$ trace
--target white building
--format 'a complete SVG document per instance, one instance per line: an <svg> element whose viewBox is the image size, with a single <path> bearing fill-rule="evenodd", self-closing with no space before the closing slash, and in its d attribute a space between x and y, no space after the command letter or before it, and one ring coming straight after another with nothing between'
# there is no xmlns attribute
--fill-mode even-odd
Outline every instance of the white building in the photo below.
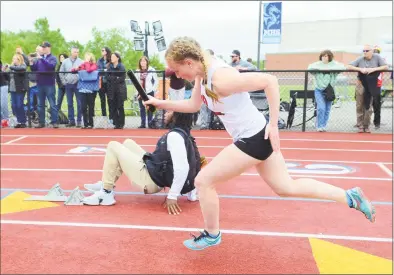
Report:
<svg viewBox="0 0 394 275"><path fill-rule="evenodd" d="M362 54L362 48L364 44L379 45L382 50L382 54L390 64L392 62L393 42L392 16L386 16L382 17L358 18L335 20L329 20L289 23L282 24L282 40L281 44L277 45L277 53L302 52L319 52L325 49L329 49L335 51L343 51L353 53L358 53Z"/></svg>

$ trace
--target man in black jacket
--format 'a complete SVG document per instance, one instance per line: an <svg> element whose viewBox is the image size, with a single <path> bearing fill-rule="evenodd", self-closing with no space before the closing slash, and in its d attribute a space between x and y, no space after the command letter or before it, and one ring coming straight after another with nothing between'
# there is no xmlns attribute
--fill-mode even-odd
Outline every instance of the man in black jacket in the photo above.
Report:
<svg viewBox="0 0 394 275"><path fill-rule="evenodd" d="M378 54L374 53L371 45L365 45L363 49L363 55L349 64L347 67L350 70L358 71L358 81L356 85L356 102L357 122L357 126L359 129L359 133L365 132L370 134L370 120L372 112L372 106L375 110L375 122L377 129L380 125L380 101L379 99L380 89L377 84L379 74L379 71L388 70L387 62Z"/></svg>
<svg viewBox="0 0 394 275"><path fill-rule="evenodd" d="M156 148L154 152L148 153L144 150L132 140L128 139L122 144L118 142L114 141L109 142L106 153L103 170L102 181L92 184L85 184L84 187L94 193L93 195L85 198L82 202L87 205L111 205L115 204L114 193L115 184L124 171L128 178L143 189L145 194L151 194L159 192L166 187L170 188L164 205L167 209L169 214L179 214L181 210L177 203L177 199L179 195L187 194L188 199L191 201L197 200L196 191L194 184L194 180L201 168L204 158L201 158L198 149L194 140L190 133L193 119L193 114L166 112L165 117L165 123L169 126L170 130L158 140Z"/></svg>

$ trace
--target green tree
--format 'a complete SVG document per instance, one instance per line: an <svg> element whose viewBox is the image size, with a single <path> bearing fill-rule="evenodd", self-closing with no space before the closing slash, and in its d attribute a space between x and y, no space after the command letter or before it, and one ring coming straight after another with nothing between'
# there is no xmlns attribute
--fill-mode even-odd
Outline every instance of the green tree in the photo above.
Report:
<svg viewBox="0 0 394 275"><path fill-rule="evenodd" d="M126 37L125 32L128 30L124 29L114 28L104 31L100 31L96 28L92 28L92 39L88 41L85 50L91 52L95 55L97 59L101 58L101 50L104 46L110 48L112 52L117 51L121 54L122 61L126 68L134 70L137 68L139 59L143 56L143 53L139 51L135 51L133 42ZM156 54L150 57L150 61L151 65L157 70L163 70L165 65L160 62L159 56Z"/></svg>
<svg viewBox="0 0 394 275"><path fill-rule="evenodd" d="M52 30L47 18L40 18L35 21L33 30L22 30L18 32L13 32L5 30L0 32L1 40L0 46L2 63L11 63L16 47L21 46L25 54L35 52L36 47L44 41L49 41L51 44L52 54L57 56L62 53L70 54L70 50L72 46L77 46L80 50L82 60L84 53L88 51L93 53L97 59L101 57L101 48L105 46L109 47L113 51L119 51L126 69L136 69L139 59L144 53L134 50L134 46L132 41L125 36L126 29L121 29L115 28L104 31L93 28L92 33L92 39L85 45L73 40L67 42L60 29ZM160 62L159 55L150 56L151 64L156 70L163 70L165 65Z"/></svg>
<svg viewBox="0 0 394 275"><path fill-rule="evenodd" d="M25 54L35 52L37 45L39 45L44 41L49 41L51 44L52 54L56 56L60 53L67 50L67 44L65 39L60 30L60 29L55 30L51 30L47 18L40 18L35 21L34 26L34 30L22 30L18 32L4 31L1 32L1 58L4 63L10 63L15 52L16 46L21 46Z"/></svg>

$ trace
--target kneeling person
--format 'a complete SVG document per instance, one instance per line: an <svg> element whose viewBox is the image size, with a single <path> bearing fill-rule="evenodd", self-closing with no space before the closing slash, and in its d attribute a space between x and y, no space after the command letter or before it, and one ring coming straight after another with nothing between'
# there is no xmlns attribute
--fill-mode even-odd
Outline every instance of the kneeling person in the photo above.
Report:
<svg viewBox="0 0 394 275"><path fill-rule="evenodd" d="M193 114L166 112L165 117L165 123L169 126L170 130L158 140L156 148L153 153L148 153L132 140L128 139L122 144L115 141L108 142L103 168L102 181L92 184L84 184L85 188L95 193L82 201L87 205L112 205L116 203L114 196L115 183L124 172L128 179L143 189L145 194L151 194L159 192L165 187L170 188L165 204L169 214L177 214L181 211L177 203L177 197L181 194L187 194L189 200L193 201L197 200L194 180L196 176L205 162L205 158L201 157L193 137L190 134L193 118Z"/></svg>

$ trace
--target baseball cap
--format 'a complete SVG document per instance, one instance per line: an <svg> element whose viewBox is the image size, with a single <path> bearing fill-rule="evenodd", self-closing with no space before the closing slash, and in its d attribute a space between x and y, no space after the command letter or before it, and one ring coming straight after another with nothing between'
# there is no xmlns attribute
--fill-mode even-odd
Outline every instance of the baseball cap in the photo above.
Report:
<svg viewBox="0 0 394 275"><path fill-rule="evenodd" d="M231 55L229 56L240 56L240 51L238 50L233 50Z"/></svg>
<svg viewBox="0 0 394 275"><path fill-rule="evenodd" d="M41 45L41 47L46 48L47 47L51 47L51 45L48 41L44 41Z"/></svg>

